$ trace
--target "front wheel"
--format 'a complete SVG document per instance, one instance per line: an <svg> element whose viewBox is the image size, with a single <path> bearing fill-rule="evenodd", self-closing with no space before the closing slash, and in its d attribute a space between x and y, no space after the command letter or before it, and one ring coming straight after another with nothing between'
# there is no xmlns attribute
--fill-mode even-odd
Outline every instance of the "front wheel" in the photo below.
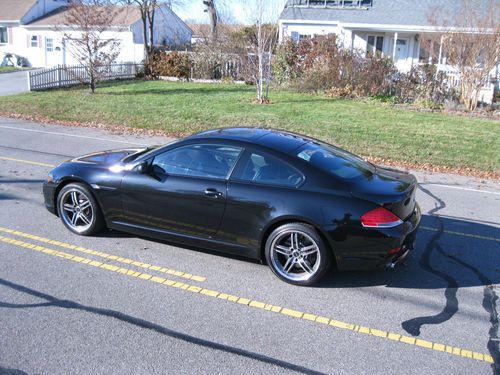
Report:
<svg viewBox="0 0 500 375"><path fill-rule="evenodd" d="M104 228L104 220L99 206L93 195L85 185L77 183L72 183L62 188L57 199L58 212L61 219L65 226L71 231L77 234L86 236L94 234Z"/></svg>
<svg viewBox="0 0 500 375"><path fill-rule="evenodd" d="M331 262L331 254L324 241L315 229L309 225L301 223L289 223L281 226L274 230L269 236L266 242L265 251L266 260L272 271L281 279L292 284L308 286L313 284L320 280L329 269Z"/></svg>

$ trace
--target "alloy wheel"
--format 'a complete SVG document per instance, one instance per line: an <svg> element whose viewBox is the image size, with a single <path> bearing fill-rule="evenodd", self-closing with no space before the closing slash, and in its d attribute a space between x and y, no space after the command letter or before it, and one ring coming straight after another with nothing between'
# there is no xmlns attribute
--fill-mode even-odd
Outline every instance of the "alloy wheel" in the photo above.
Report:
<svg viewBox="0 0 500 375"><path fill-rule="evenodd" d="M274 268L283 278L293 281L306 281L313 277L317 272L320 266L321 260L321 255L319 247L315 240L310 236L302 231L294 230L287 230L280 233L276 236L271 244L271 261Z"/></svg>
<svg viewBox="0 0 500 375"><path fill-rule="evenodd" d="M93 205L89 198L85 193L78 189L73 188L64 192L60 202L60 214L65 224L78 233L84 232L89 229L92 224L95 220L95 214Z"/></svg>

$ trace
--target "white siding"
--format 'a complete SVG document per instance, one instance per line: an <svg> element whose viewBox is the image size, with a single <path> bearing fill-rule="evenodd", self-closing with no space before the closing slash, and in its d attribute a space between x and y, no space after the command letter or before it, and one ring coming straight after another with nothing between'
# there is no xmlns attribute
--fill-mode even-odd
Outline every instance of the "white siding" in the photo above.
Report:
<svg viewBox="0 0 500 375"><path fill-rule="evenodd" d="M380 36L384 38L382 52L384 56L393 57L395 32L389 32L385 30L375 29L371 30L365 27L358 30L352 27L347 28L340 24L334 22L328 23L320 23L318 22L310 23L306 21L302 22L293 22L282 20L279 22L280 36L280 40L287 38L291 38L296 39L300 36L308 36L332 34L336 34L340 43L346 48L359 51L364 55L367 50L367 44L368 36ZM415 39L416 33L398 32L398 39L403 39L406 43L406 51L399 54L395 62L399 70L404 71L409 71L414 64L418 64L419 52L418 43Z"/></svg>
<svg viewBox="0 0 500 375"><path fill-rule="evenodd" d="M63 42L64 36L63 32L56 31L51 28L43 28L41 27L33 28L18 26L12 29L12 44L0 45L0 64L5 63L4 58L6 53L14 54L26 58L30 67L48 67L56 65L72 65L77 64L70 47ZM127 29L122 29L103 33L103 39L112 38L120 40L120 54L117 59L117 62L133 62L140 63L143 59L143 52L142 45L133 43L133 33ZM30 40L31 36L37 36L39 44L37 47L31 47ZM52 51L47 51L46 38L52 39Z"/></svg>

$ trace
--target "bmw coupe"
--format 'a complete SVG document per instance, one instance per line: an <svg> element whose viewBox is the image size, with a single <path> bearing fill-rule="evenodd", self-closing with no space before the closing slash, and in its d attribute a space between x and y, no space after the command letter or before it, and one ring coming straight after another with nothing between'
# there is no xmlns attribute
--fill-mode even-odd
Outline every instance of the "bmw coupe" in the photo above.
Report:
<svg viewBox="0 0 500 375"><path fill-rule="evenodd" d="M338 270L355 270L397 265L413 248L421 215L415 199L417 180L412 174L374 165L340 148L302 135L260 128L229 128L202 132L161 147L113 150L87 155L62 163L50 172L43 188L45 203L48 210L59 217L69 230L80 235L92 235L106 227L112 229L210 250L230 253L261 260L282 280L296 285L311 285L319 281L333 265Z"/></svg>

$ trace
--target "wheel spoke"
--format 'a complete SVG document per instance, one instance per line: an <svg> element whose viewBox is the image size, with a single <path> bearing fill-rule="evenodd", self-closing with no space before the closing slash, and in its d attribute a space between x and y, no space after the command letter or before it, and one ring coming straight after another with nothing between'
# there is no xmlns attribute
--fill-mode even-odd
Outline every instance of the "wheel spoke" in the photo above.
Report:
<svg viewBox="0 0 500 375"><path fill-rule="evenodd" d="M276 245L274 249L277 252L284 255L290 255L291 252L289 247L284 246L280 245Z"/></svg>
<svg viewBox="0 0 500 375"><path fill-rule="evenodd" d="M287 272L288 273L292 268L294 264L293 258L291 257L289 257L283 268L285 272Z"/></svg>
<svg viewBox="0 0 500 375"><path fill-rule="evenodd" d="M72 191L70 194L73 205L76 206L79 204L77 193L76 191Z"/></svg>
<svg viewBox="0 0 500 375"><path fill-rule="evenodd" d="M291 245L292 249L296 250L299 249L298 233L294 232L292 232L290 237Z"/></svg>
<svg viewBox="0 0 500 375"><path fill-rule="evenodd" d="M318 252L318 249L316 245L312 245L301 249L301 255L305 257L306 256L314 254Z"/></svg>
<svg viewBox="0 0 500 375"><path fill-rule="evenodd" d="M87 225L91 224L91 219L89 219L89 218L84 212L80 212L80 219Z"/></svg>
<svg viewBox="0 0 500 375"><path fill-rule="evenodd" d="M82 202L80 205L81 210L85 210L87 208L91 206L90 201L86 200L87 201Z"/></svg>
<svg viewBox="0 0 500 375"><path fill-rule="evenodd" d="M313 270L311 268L304 259L301 259L298 263L307 273L312 274L313 272Z"/></svg>
<svg viewBox="0 0 500 375"><path fill-rule="evenodd" d="M74 226L76 226L76 224L80 215L79 213L73 213L73 215L71 219L71 224Z"/></svg>
<svg viewBox="0 0 500 375"><path fill-rule="evenodd" d="M63 207L64 210L70 212L74 212L75 208L73 205L69 204L64 204Z"/></svg>

